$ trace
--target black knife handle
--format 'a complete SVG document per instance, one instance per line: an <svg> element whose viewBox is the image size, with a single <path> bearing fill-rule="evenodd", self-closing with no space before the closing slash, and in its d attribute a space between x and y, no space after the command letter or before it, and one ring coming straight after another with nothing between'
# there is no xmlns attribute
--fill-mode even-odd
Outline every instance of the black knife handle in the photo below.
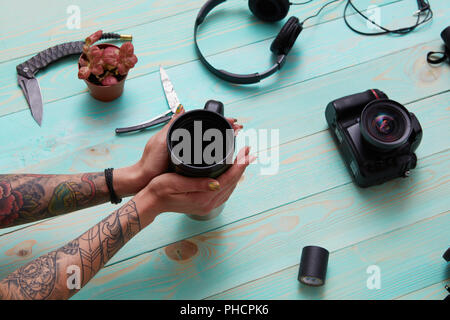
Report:
<svg viewBox="0 0 450 320"><path fill-rule="evenodd" d="M130 132L139 131L160 124L170 121L172 117L170 114L169 116L165 116L157 119L153 121L134 126L125 128L118 128L115 130L116 134L128 133Z"/></svg>
<svg viewBox="0 0 450 320"><path fill-rule="evenodd" d="M84 41L75 41L73 42L69 42L57 45L44 50L28 60L20 64L16 67L18 74L28 78L34 77L37 72L47 66L51 63L56 61L66 56L77 54L81 54L84 46ZM109 39L120 39L120 35L116 33L104 33L100 39L100 40Z"/></svg>
<svg viewBox="0 0 450 320"><path fill-rule="evenodd" d="M28 60L16 66L17 73L28 78L32 78L39 70L44 68L51 63L58 60L63 57L70 55L77 54L81 54L83 49L84 41L76 41L72 42L69 42L57 45L44 50Z"/></svg>

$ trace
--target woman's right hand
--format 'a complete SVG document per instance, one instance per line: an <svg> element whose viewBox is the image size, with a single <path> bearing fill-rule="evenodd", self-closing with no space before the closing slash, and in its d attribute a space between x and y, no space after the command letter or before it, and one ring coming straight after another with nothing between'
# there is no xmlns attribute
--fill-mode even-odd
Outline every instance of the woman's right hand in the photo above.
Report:
<svg viewBox="0 0 450 320"><path fill-rule="evenodd" d="M236 158L234 163L229 170L216 179L206 178L188 178L175 173L168 173L157 176L142 190L143 196L152 200L152 209L159 213L166 212L176 212L197 215L206 215L212 210L218 207L228 200L248 165L256 159L254 155L249 155L250 148L246 147L241 149Z"/></svg>

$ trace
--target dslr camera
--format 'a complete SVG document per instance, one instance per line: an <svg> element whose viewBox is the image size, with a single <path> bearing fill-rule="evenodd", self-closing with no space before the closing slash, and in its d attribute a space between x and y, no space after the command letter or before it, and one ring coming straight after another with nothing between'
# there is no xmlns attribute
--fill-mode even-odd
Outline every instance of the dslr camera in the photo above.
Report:
<svg viewBox="0 0 450 320"><path fill-rule="evenodd" d="M420 144L422 137L422 128L417 118L398 102L388 99L387 95L378 89L372 89L364 92L347 96L330 102L326 108L325 115L330 130L335 139L344 160L356 184L362 187L366 187L383 183L394 178L409 176L410 170L416 167L417 158L414 152Z"/></svg>

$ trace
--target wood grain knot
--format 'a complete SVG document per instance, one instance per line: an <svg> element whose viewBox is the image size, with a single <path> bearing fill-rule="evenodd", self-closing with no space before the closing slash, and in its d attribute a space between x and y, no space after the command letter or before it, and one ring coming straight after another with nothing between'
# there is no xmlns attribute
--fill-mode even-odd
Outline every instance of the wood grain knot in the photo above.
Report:
<svg viewBox="0 0 450 320"><path fill-rule="evenodd" d="M98 156L102 156L109 155L110 151L107 147L92 147L88 149L88 153L91 155Z"/></svg>
<svg viewBox="0 0 450 320"><path fill-rule="evenodd" d="M8 256L16 255L20 257L26 258L32 255L32 247L38 242L35 240L26 240L11 248L4 253Z"/></svg>
<svg viewBox="0 0 450 320"><path fill-rule="evenodd" d="M196 244L190 241L186 240L183 240L170 245L169 245L165 248L165 252L168 257L172 260L180 262L182 262L186 261L190 259L196 255L198 251L198 248Z"/></svg>

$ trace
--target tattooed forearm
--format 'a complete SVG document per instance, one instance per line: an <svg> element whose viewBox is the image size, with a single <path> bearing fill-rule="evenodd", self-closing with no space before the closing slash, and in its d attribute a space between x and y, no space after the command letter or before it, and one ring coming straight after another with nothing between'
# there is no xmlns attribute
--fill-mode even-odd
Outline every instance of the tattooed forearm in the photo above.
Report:
<svg viewBox="0 0 450 320"><path fill-rule="evenodd" d="M109 195L105 180L103 173L89 173L77 175L0 175L0 228L26 223L70 212L102 203L108 201Z"/></svg>
<svg viewBox="0 0 450 320"><path fill-rule="evenodd" d="M0 283L0 298L3 293L3 299L65 299L77 292L67 287L67 267L75 265L81 269L81 286L85 285L114 255L123 245L141 230L141 223L135 201L131 200L121 208L110 215L78 238L58 249L36 259L15 271Z"/></svg>

